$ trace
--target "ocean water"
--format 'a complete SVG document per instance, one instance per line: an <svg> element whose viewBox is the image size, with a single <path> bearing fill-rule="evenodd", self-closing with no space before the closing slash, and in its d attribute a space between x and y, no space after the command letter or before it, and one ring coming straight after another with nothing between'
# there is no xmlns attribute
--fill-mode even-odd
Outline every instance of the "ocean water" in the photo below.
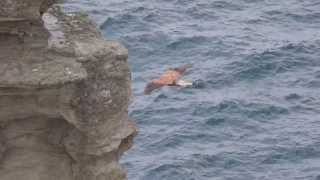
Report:
<svg viewBox="0 0 320 180"><path fill-rule="evenodd" d="M74 10L82 10L88 12L98 25L106 38L121 41L129 50L129 61L132 72L134 98L130 110L130 115L140 129L133 148L120 160L128 172L129 180L320 180L320 0L70 0L67 7ZM190 62L194 67L186 74L185 79L203 79L207 85L202 89L167 87L155 92L149 96L142 95L146 83L159 75L168 68L181 65Z"/></svg>

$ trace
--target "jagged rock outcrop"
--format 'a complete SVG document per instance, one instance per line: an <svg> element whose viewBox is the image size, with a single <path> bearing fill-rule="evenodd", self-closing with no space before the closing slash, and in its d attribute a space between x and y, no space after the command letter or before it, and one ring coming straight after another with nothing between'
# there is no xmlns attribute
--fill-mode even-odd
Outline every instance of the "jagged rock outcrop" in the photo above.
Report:
<svg viewBox="0 0 320 180"><path fill-rule="evenodd" d="M130 98L130 73L127 60L128 51L118 43L104 40L93 24L84 14L69 14L64 12L57 6L49 8L52 4L53 0L0 0L0 180L121 180L126 179L126 175L118 163L119 158L123 152L129 149L136 132L135 126L129 119L127 110Z"/></svg>

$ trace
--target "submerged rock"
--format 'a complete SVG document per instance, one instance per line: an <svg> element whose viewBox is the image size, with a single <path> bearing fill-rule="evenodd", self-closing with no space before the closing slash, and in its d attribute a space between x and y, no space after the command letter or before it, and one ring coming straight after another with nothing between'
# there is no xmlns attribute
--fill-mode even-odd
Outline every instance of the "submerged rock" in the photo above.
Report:
<svg viewBox="0 0 320 180"><path fill-rule="evenodd" d="M2 0L0 4L0 163L0 180L121 180L126 179L126 174L119 165L118 161L122 153L131 147L133 138L136 133L135 125L128 119L128 108L131 91L131 81L130 72L127 62L128 51L117 42L106 41L96 29L95 25L82 14L70 14L63 12L59 6L48 7L53 4L53 0Z"/></svg>

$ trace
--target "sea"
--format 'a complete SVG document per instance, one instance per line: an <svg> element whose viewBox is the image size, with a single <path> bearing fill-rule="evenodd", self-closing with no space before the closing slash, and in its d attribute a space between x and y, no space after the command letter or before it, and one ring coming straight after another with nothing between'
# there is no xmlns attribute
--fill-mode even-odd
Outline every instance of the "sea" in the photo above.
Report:
<svg viewBox="0 0 320 180"><path fill-rule="evenodd" d="M70 10L87 12L96 23L107 39L121 42L129 51L129 62L132 73L133 100L129 110L130 116L139 128L139 134L135 139L134 146L121 158L121 163L128 172L128 180L320 180L320 0L68 0L66 7ZM187 80L203 79L205 86L200 88L165 87L155 91L150 95L144 95L143 91L146 84L169 68L176 67L185 64L194 65L183 78Z"/></svg>

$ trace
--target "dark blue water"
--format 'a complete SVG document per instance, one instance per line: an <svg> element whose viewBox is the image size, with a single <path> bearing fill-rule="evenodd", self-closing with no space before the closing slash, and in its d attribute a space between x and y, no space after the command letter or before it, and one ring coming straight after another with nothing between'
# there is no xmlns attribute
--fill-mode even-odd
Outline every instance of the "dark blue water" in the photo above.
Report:
<svg viewBox="0 0 320 180"><path fill-rule="evenodd" d="M133 148L122 159L123 165L127 168L130 180L285 180L320 180L320 168L320 0L314 0L102 0L83 0L71 2L68 6L89 12L107 38L121 41L129 50L129 61L133 75L134 100L130 109L130 114L139 127L140 131ZM202 79L206 81L206 87L202 89L163 88L149 96L143 96L143 88L148 81L156 77L169 67L173 67L190 62L195 66L187 73L186 79Z"/></svg>

